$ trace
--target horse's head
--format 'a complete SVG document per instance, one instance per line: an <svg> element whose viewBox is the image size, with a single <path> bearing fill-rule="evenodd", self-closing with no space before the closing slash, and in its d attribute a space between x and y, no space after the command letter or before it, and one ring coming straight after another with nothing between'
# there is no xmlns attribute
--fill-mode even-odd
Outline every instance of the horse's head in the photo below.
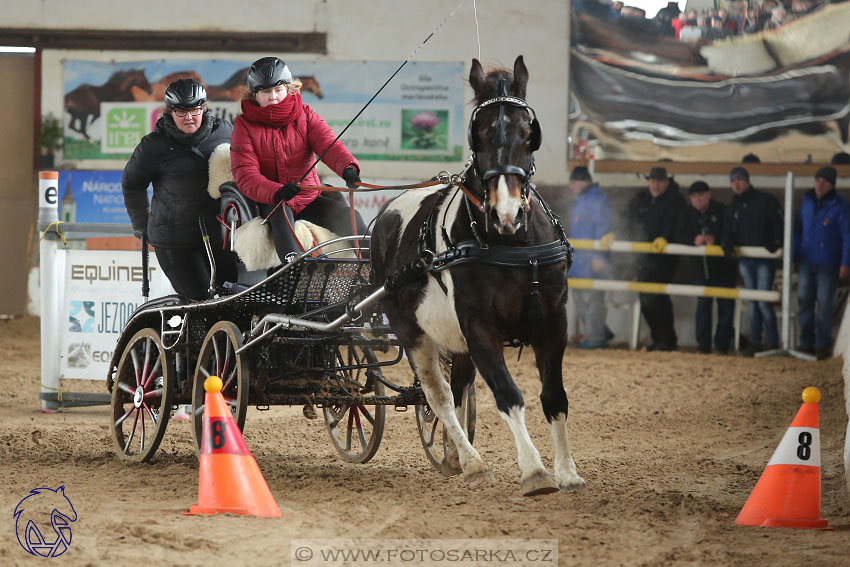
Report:
<svg viewBox="0 0 850 567"><path fill-rule="evenodd" d="M479 61L473 58L469 81L475 93L476 107L473 112L469 126L468 139L473 156L472 167L484 190L483 201L488 223L492 223L500 234L514 234L522 223L522 216L528 212L528 190L534 170L533 152L539 148L541 139L540 127L533 110L525 101L528 72L521 55L515 61L513 73L505 69L494 69L485 74Z"/></svg>
<svg viewBox="0 0 850 567"><path fill-rule="evenodd" d="M149 94L152 93L152 88L145 74L145 69L131 69L124 71L116 71L110 78L108 83L115 85L123 92L131 92L132 87L137 87L142 89Z"/></svg>

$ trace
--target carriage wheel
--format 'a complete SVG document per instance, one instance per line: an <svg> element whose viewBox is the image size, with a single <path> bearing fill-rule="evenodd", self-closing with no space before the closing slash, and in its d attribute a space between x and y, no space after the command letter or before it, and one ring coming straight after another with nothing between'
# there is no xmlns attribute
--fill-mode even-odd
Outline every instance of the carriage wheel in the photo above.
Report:
<svg viewBox="0 0 850 567"><path fill-rule="evenodd" d="M133 335L123 352L118 365L112 392L112 411L111 428L114 445L120 457L131 461L144 462L150 460L156 451L162 439L170 417L172 395L174 386L175 374L171 357L165 350L157 331L151 328L144 328Z"/></svg>
<svg viewBox="0 0 850 567"><path fill-rule="evenodd" d="M427 457L436 470L445 476L452 476L462 471L444 465L449 449L449 440L445 428L428 403L416 406L416 417L419 436ZM460 415L460 422L471 444L474 440L476 421L476 399L474 381L466 388L462 397ZM451 375L451 357L445 353L441 353L440 358L441 373L447 378Z"/></svg>
<svg viewBox="0 0 850 567"><path fill-rule="evenodd" d="M329 435L337 451L345 461L355 463L367 463L378 450L383 435L386 413L386 405L375 405L370 412L366 405L330 404L323 408L324 417ZM374 377L381 377L380 367L364 369L337 370L336 376L347 391L357 394L385 396L385 385ZM336 357L337 366L355 366L378 361L373 351L367 347L348 346L339 348Z"/></svg>
<svg viewBox="0 0 850 567"><path fill-rule="evenodd" d="M203 432L203 417L205 396L204 381L211 375L219 376L223 384L221 393L231 410L238 429L243 430L246 417L248 400L248 367L242 355L235 353L243 344L242 333L235 324L229 321L218 321L208 332L201 347L194 376L192 402L193 434L196 446L200 449Z"/></svg>

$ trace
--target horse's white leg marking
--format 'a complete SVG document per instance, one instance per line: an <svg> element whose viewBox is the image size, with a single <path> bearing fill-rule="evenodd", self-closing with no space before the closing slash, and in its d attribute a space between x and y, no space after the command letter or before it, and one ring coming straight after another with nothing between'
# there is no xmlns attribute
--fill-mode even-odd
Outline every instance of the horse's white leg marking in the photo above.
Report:
<svg viewBox="0 0 850 567"><path fill-rule="evenodd" d="M465 478L474 485L486 480L492 480L492 474L466 436L459 422L454 410L454 403L449 383L442 377L439 367L438 351L437 346L428 336L422 336L420 344L410 350L409 356L419 378L421 385L429 404L437 416L443 423L450 438L454 443L458 451L458 456Z"/></svg>
<svg viewBox="0 0 850 567"><path fill-rule="evenodd" d="M557 490L558 488L548 471L544 467L539 453L531 440L526 427L524 407L512 407L507 414L500 412L500 416L507 424L513 434L517 450L518 463L521 471L521 490L523 494L528 496L552 492Z"/></svg>
<svg viewBox="0 0 850 567"><path fill-rule="evenodd" d="M586 485L584 480L577 472L575 463L571 454L568 436L567 421L566 415L562 413L556 416L552 421L550 425L551 433L555 450L555 477L561 490L567 491L584 489Z"/></svg>

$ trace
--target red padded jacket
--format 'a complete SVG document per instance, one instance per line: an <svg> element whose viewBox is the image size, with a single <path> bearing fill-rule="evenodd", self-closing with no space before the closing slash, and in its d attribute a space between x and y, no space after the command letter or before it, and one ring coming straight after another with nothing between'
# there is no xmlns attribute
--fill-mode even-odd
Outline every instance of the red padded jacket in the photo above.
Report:
<svg viewBox="0 0 850 567"><path fill-rule="evenodd" d="M296 183L315 160L333 142L335 135L326 122L307 105L300 102L300 95L292 94L286 98L297 97L302 110L294 120L280 128L247 119L244 114L235 119L231 141L231 169L238 187L246 196L260 203L275 204L274 195L287 182ZM360 171L359 163L339 140L325 155L322 161L340 176L345 168L351 166ZM292 199L286 202L296 215L318 196L320 191L303 189ZM301 187L320 186L320 181L315 167L301 183ZM243 104L256 104L251 101L244 101Z"/></svg>

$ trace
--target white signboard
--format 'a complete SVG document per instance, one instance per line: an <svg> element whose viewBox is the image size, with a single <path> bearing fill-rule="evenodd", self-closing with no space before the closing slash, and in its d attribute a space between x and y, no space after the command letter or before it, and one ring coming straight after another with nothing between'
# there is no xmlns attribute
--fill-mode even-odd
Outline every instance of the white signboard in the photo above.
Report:
<svg viewBox="0 0 850 567"><path fill-rule="evenodd" d="M62 306L60 355L60 378L105 380L114 348L124 326L135 310L144 300L141 294L142 278L141 254L136 251L111 251L69 250L61 253L66 254L64 288ZM174 293L167 279L163 274L156 260L155 254L151 253L149 266L150 280L150 299Z"/></svg>

